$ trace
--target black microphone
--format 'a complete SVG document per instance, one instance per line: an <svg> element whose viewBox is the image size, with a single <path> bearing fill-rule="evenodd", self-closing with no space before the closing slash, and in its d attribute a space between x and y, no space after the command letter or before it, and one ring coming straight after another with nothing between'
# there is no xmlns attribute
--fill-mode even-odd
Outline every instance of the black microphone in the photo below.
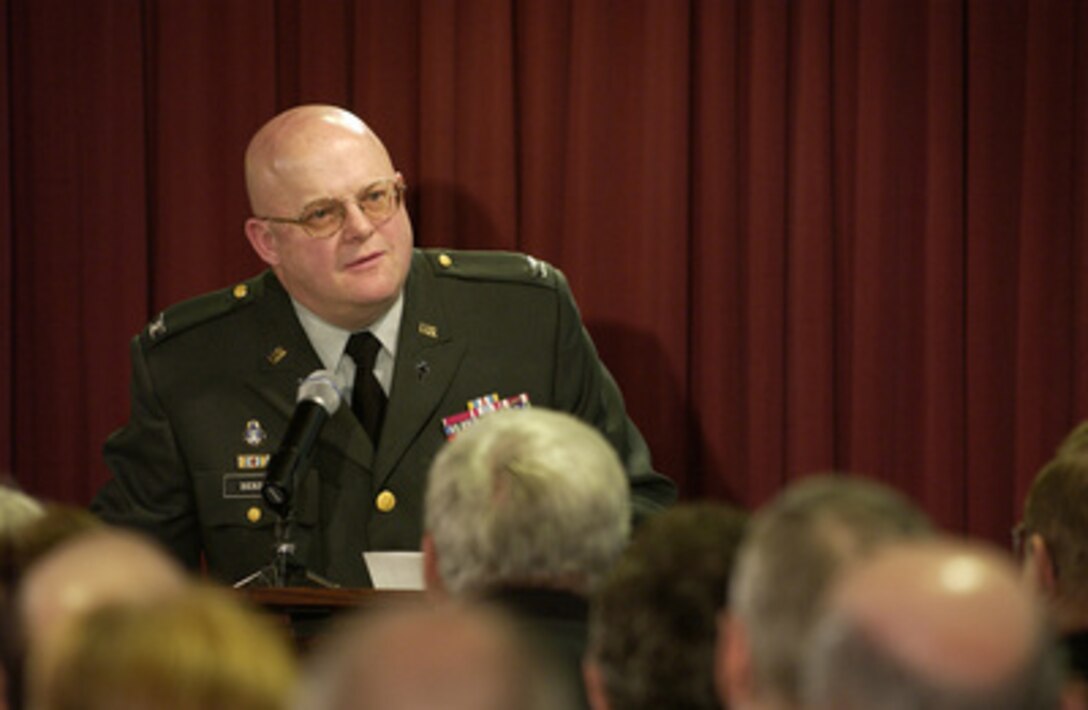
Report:
<svg viewBox="0 0 1088 710"><path fill-rule="evenodd" d="M316 370L301 382L298 390L296 407L280 445L269 461L265 479L261 489L262 497L270 508L285 518L290 508L296 476L306 471L309 466L314 446L324 424L340 407L341 397L331 373L326 370Z"/></svg>

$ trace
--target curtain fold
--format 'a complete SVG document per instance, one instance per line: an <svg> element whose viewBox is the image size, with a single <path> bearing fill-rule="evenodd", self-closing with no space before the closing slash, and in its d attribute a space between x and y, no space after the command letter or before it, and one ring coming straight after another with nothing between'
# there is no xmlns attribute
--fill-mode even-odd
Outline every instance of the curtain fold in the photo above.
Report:
<svg viewBox="0 0 1088 710"><path fill-rule="evenodd" d="M0 164L7 168L0 172L0 474L10 474L14 469L13 388L15 377L14 362L12 349L14 321L14 288L12 208L12 174L10 81L0 82ZM0 0L0 35L6 48L10 43L8 0ZM10 77L9 52L0 52L0 76Z"/></svg>

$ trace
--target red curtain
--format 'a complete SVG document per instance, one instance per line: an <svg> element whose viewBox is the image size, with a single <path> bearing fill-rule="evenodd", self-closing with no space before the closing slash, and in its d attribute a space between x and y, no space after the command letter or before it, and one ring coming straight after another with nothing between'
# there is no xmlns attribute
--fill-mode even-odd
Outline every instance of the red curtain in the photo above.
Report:
<svg viewBox="0 0 1088 710"><path fill-rule="evenodd" d="M658 462L687 495L758 505L799 474L830 469L862 472L901 488L949 528L1003 540L1031 478L1064 433L1088 413L1088 378L1078 366L1088 352L1088 307L1085 199L1088 4L1068 0L402 0L0 0L0 68L6 78L0 98L0 316L0 463L28 490L46 497L84 504L106 477L100 443L127 417L127 341L156 311L176 300L231 283L261 268L241 234L246 213L241 157L250 134L277 110L299 102L327 101L354 108L382 135L412 188L410 204L420 244L520 250L550 260L567 272L603 358L616 375Z"/></svg>

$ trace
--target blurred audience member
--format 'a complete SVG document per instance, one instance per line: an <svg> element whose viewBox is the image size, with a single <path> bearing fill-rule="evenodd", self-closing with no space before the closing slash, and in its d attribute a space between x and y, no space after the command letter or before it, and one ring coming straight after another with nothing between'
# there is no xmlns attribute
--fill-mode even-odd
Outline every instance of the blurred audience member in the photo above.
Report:
<svg viewBox="0 0 1088 710"><path fill-rule="evenodd" d="M23 572L40 557L69 539L85 532L102 528L103 524L99 519L84 509L64 504L48 503L41 508L42 513L32 518L5 537L5 549L0 574L6 589L11 590L15 589Z"/></svg>
<svg viewBox="0 0 1088 710"><path fill-rule="evenodd" d="M1083 689L1088 688L1088 422L1074 429L1059 448L1057 456L1040 470L1028 492L1021 521L1014 530L1014 542L1022 556L1025 575L1046 601L1073 674Z"/></svg>
<svg viewBox="0 0 1088 710"><path fill-rule="evenodd" d="M110 603L84 614L63 629L42 660L48 682L33 688L33 710L284 710L290 706L296 678L295 657L284 632L273 626L267 615L244 605L241 599L220 588L194 586L190 590L154 602Z"/></svg>
<svg viewBox="0 0 1088 710"><path fill-rule="evenodd" d="M729 506L706 503L679 505L643 524L592 600L588 652L585 666L587 690L594 710L712 710L721 707L714 688L715 621L725 604L731 570L746 521L746 514Z"/></svg>
<svg viewBox="0 0 1088 710"><path fill-rule="evenodd" d="M5 540L15 531L27 523L41 516L43 512L43 506L35 498L12 486L6 485L0 485L0 540Z"/></svg>
<svg viewBox="0 0 1088 710"><path fill-rule="evenodd" d="M0 610L0 652L5 678L3 696L8 707L17 708L22 706L24 653L16 612L11 598L17 589L23 573L39 558L68 539L87 531L101 527L102 523L87 511L68 505L50 503L39 509L45 511L34 515L23 524L8 531L3 537L3 550L0 571L5 602Z"/></svg>
<svg viewBox="0 0 1088 710"><path fill-rule="evenodd" d="M186 574L177 562L158 546L136 533L107 529L101 529L79 534L59 545L41 557L24 572L16 593L14 611L19 637L19 656L26 656L26 674L31 678L41 672L36 659L48 655L48 648L72 621L91 610L108 603L136 603L161 599L185 589L189 582Z"/></svg>
<svg viewBox="0 0 1088 710"><path fill-rule="evenodd" d="M19 644L11 612L11 600L17 560L18 541L25 528L32 525L42 516L44 511L41 503L12 485L0 484L0 710L5 710L10 707L18 708L18 699L21 693L21 658L18 652Z"/></svg>
<svg viewBox="0 0 1088 710"><path fill-rule="evenodd" d="M597 430L567 414L535 408L499 412L483 418L442 449L431 468L425 498L423 549L427 588L457 596L479 596L501 605L526 622L541 642L558 654L572 680L581 685L588 619L588 594L610 568L628 540L631 514L630 494L617 453Z"/></svg>
<svg viewBox="0 0 1088 710"><path fill-rule="evenodd" d="M16 565L16 552L18 540L24 529L45 515L45 507L37 500L18 489L0 484L0 573L3 584L0 593L5 598L12 592L11 583Z"/></svg>
<svg viewBox="0 0 1088 710"><path fill-rule="evenodd" d="M801 658L823 593L845 567L890 541L931 534L931 526L925 515L901 495L875 481L838 475L808 477L793 483L753 516L746 539L742 542L732 580L729 607L720 624L716 667L719 692L732 709L798 707Z"/></svg>
<svg viewBox="0 0 1088 710"><path fill-rule="evenodd" d="M302 690L296 710L531 710L566 710L571 706L572 690L524 638L520 627L499 610L450 602L429 606L420 604L369 609L342 623L314 652L305 670Z"/></svg>
<svg viewBox="0 0 1088 710"><path fill-rule="evenodd" d="M805 698L811 710L917 709L922 710L1032 710L1058 707L1062 680L1061 661L1047 633L1044 615L1034 596L1024 587L1011 560L986 547L944 539L890 545L847 571L832 588L806 654Z"/></svg>
<svg viewBox="0 0 1088 710"><path fill-rule="evenodd" d="M26 571L19 588L16 601L19 618L28 640L32 645L53 635L66 623L76 616L107 602L157 599L185 588L189 581L187 575L177 562L158 546L139 534L113 529L102 529L77 536L63 543L42 557Z"/></svg>

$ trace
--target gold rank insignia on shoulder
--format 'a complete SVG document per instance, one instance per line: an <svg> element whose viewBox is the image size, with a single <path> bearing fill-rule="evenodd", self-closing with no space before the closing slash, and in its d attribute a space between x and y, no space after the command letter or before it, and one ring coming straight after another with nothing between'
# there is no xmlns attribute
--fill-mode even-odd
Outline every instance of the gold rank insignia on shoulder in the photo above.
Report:
<svg viewBox="0 0 1088 710"><path fill-rule="evenodd" d="M434 339L438 339L438 333L437 328L435 325L423 322L418 323L418 332L422 335Z"/></svg>

